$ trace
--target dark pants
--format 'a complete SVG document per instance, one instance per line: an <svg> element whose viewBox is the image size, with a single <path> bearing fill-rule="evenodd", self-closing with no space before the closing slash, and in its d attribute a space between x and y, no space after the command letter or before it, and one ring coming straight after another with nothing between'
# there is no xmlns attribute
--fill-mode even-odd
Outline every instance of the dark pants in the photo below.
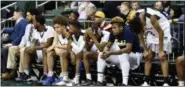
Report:
<svg viewBox="0 0 185 87"><path fill-rule="evenodd" d="M8 47L3 47L1 51L1 72L4 73L6 72L7 61L8 51Z"/></svg>

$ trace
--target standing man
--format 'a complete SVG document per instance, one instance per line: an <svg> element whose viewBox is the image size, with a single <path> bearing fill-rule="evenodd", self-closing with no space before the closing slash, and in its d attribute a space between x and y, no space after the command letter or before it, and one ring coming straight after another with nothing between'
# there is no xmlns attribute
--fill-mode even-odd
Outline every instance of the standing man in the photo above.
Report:
<svg viewBox="0 0 185 87"><path fill-rule="evenodd" d="M8 44L5 44L1 51L1 65L2 73L4 73L8 70L6 70L7 61L8 51L9 47L14 46L15 46L19 45L23 35L24 35L26 27L28 23L27 22L23 17L23 12L21 10L17 9L14 11L13 19L16 20L16 23L14 28L5 28L3 32L4 33L8 33L10 36L10 38L8 38ZM1 76L4 77L4 75L6 75L7 77L7 74L5 74L3 75ZM14 73L9 74L11 75Z"/></svg>

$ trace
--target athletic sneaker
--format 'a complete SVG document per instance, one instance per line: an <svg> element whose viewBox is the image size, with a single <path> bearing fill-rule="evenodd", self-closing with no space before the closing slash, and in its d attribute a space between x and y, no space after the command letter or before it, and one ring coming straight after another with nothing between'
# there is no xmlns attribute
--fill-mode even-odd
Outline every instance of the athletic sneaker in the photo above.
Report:
<svg viewBox="0 0 185 87"><path fill-rule="evenodd" d="M46 76L48 77L44 80L43 80L42 84L45 85L51 85L54 81L54 76Z"/></svg>
<svg viewBox="0 0 185 87"><path fill-rule="evenodd" d="M43 77L42 75L40 81L37 82L42 83L47 77L48 76L44 74Z"/></svg>
<svg viewBox="0 0 185 87"><path fill-rule="evenodd" d="M165 83L164 82L163 86L169 86L169 84Z"/></svg>
<svg viewBox="0 0 185 87"><path fill-rule="evenodd" d="M96 86L106 86L106 83L104 82L99 82L99 81L95 84L93 85Z"/></svg>
<svg viewBox="0 0 185 87"><path fill-rule="evenodd" d="M140 86L150 86L146 81Z"/></svg>
<svg viewBox="0 0 185 87"><path fill-rule="evenodd" d="M66 86L80 86L79 82L75 82L75 78Z"/></svg>
<svg viewBox="0 0 185 87"><path fill-rule="evenodd" d="M59 78L55 80L56 81L51 84L53 85L57 85L55 84L63 80L62 76L61 78L60 76Z"/></svg>
<svg viewBox="0 0 185 87"><path fill-rule="evenodd" d="M63 81L65 80L61 81L55 84L58 86L66 86L68 82L69 81Z"/></svg>
<svg viewBox="0 0 185 87"><path fill-rule="evenodd" d="M83 83L81 83L81 86L89 86L93 84L93 81L88 79Z"/></svg>
<svg viewBox="0 0 185 87"><path fill-rule="evenodd" d="M25 73L23 73L20 77L16 78L16 81L31 81L32 80L30 75L28 75Z"/></svg>

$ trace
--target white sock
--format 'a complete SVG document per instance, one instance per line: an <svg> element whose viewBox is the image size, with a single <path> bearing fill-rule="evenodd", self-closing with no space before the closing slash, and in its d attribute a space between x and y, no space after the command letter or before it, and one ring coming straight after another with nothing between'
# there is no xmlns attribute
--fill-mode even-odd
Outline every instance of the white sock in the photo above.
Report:
<svg viewBox="0 0 185 87"><path fill-rule="evenodd" d="M53 77L53 71L49 71L47 76L51 77L52 75Z"/></svg>
<svg viewBox="0 0 185 87"><path fill-rule="evenodd" d="M80 75L79 73L76 73L75 77L74 81L75 79L75 84L78 84L79 83Z"/></svg>
<svg viewBox="0 0 185 87"><path fill-rule="evenodd" d="M59 76L59 77L63 77L63 73L61 72Z"/></svg>
<svg viewBox="0 0 185 87"><path fill-rule="evenodd" d="M184 86L184 84L185 86L184 81L178 81L178 83L180 86Z"/></svg>
<svg viewBox="0 0 185 87"><path fill-rule="evenodd" d="M98 73L98 80L99 82L103 82L104 77L103 73Z"/></svg>
<svg viewBox="0 0 185 87"><path fill-rule="evenodd" d="M27 69L25 69L24 72L25 73L28 75L29 75L29 70Z"/></svg>
<svg viewBox="0 0 185 87"><path fill-rule="evenodd" d="M87 73L86 76L87 79L92 80L91 75L90 73Z"/></svg>
<svg viewBox="0 0 185 87"><path fill-rule="evenodd" d="M122 83L126 85L128 85L128 77L126 76L127 77L123 77L123 79Z"/></svg>
<svg viewBox="0 0 185 87"><path fill-rule="evenodd" d="M44 72L44 75L47 75L47 72Z"/></svg>
<svg viewBox="0 0 185 87"><path fill-rule="evenodd" d="M68 72L63 72L63 80L66 81L68 80Z"/></svg>

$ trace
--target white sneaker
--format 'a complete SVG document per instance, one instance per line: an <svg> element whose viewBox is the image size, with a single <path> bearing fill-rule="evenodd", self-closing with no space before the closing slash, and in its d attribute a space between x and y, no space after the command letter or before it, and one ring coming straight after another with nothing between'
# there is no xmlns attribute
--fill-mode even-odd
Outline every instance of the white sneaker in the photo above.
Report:
<svg viewBox="0 0 185 87"><path fill-rule="evenodd" d="M77 82L75 78L68 84L66 85L69 86L79 86L80 85L78 80Z"/></svg>
<svg viewBox="0 0 185 87"><path fill-rule="evenodd" d="M56 85L61 86L66 86L67 82L68 81L61 81L57 83L56 84Z"/></svg>
<svg viewBox="0 0 185 87"><path fill-rule="evenodd" d="M146 82L145 82L140 86L151 86Z"/></svg>
<svg viewBox="0 0 185 87"><path fill-rule="evenodd" d="M165 83L164 82L163 86L169 86L169 84Z"/></svg>

